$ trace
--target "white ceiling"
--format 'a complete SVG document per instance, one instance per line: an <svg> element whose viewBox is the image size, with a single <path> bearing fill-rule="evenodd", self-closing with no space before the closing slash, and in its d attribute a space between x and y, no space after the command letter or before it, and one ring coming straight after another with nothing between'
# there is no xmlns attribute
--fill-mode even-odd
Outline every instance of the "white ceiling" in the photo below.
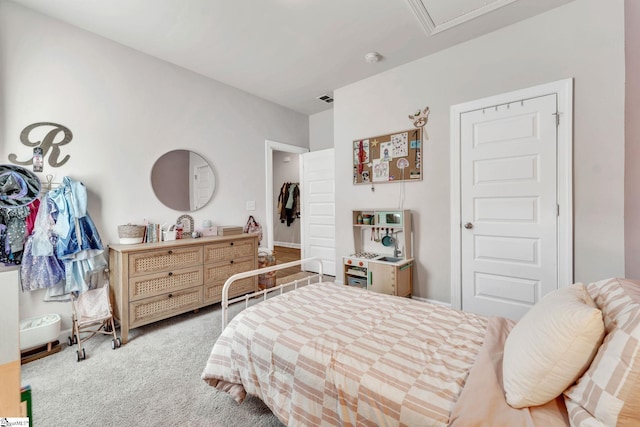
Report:
<svg viewBox="0 0 640 427"><path fill-rule="evenodd" d="M313 114L332 107L315 98L338 88L564 4L573 0L107 0L12 0L14 2L153 56L157 57L305 114ZM365 53L378 51L384 57L379 63L367 63L364 59Z"/></svg>

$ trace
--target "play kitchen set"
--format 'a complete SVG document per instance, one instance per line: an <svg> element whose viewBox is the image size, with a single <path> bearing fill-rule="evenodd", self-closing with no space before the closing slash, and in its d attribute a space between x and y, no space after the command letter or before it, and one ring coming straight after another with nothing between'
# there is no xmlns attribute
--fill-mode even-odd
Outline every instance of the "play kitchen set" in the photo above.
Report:
<svg viewBox="0 0 640 427"><path fill-rule="evenodd" d="M355 253L348 256L343 257L344 269L344 284L360 287L371 291L400 296L409 297L412 293L412 269L413 271L411 214L411 210L357 210L352 212Z"/></svg>

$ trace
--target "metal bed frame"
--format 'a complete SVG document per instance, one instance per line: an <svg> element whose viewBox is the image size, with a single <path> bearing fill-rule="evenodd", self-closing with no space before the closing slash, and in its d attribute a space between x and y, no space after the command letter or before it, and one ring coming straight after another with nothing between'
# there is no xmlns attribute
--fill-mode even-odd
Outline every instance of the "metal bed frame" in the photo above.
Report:
<svg viewBox="0 0 640 427"><path fill-rule="evenodd" d="M235 274L228 278L223 286L221 306L222 310L222 329L224 329L228 323L228 310L229 306L241 301L245 302L245 308L248 308L249 300L262 296L264 301L267 299L267 295L273 292L278 292L282 294L286 288L290 288L297 289L300 283L306 285L311 284L313 279L317 279L318 283L323 281L323 265L321 259L314 257L303 259L249 271ZM251 277L300 265L300 266L314 262L318 264L318 273L312 275L306 278L298 279L272 287L238 297L229 300L228 295L229 289L234 281L241 279Z"/></svg>

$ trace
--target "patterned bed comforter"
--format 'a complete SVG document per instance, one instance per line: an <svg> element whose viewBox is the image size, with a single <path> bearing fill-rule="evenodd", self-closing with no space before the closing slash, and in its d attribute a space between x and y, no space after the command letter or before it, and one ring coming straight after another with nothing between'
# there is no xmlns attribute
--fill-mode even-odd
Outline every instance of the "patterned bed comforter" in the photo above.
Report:
<svg viewBox="0 0 640 427"><path fill-rule="evenodd" d="M482 346L488 318L425 302L379 294L357 288L329 283L321 283L304 287L267 300L246 309L232 320L214 345L202 375L203 379L212 386L230 392L240 403L247 392L262 399L286 426L362 425L383 426L446 426L472 366Z"/></svg>

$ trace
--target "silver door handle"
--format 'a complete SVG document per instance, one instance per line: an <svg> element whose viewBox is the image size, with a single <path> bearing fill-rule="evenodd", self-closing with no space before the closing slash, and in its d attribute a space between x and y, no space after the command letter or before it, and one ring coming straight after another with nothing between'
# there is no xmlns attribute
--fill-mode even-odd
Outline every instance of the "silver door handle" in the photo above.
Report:
<svg viewBox="0 0 640 427"><path fill-rule="evenodd" d="M463 226L467 229L471 229L473 228L473 224L469 222L467 223Z"/></svg>

